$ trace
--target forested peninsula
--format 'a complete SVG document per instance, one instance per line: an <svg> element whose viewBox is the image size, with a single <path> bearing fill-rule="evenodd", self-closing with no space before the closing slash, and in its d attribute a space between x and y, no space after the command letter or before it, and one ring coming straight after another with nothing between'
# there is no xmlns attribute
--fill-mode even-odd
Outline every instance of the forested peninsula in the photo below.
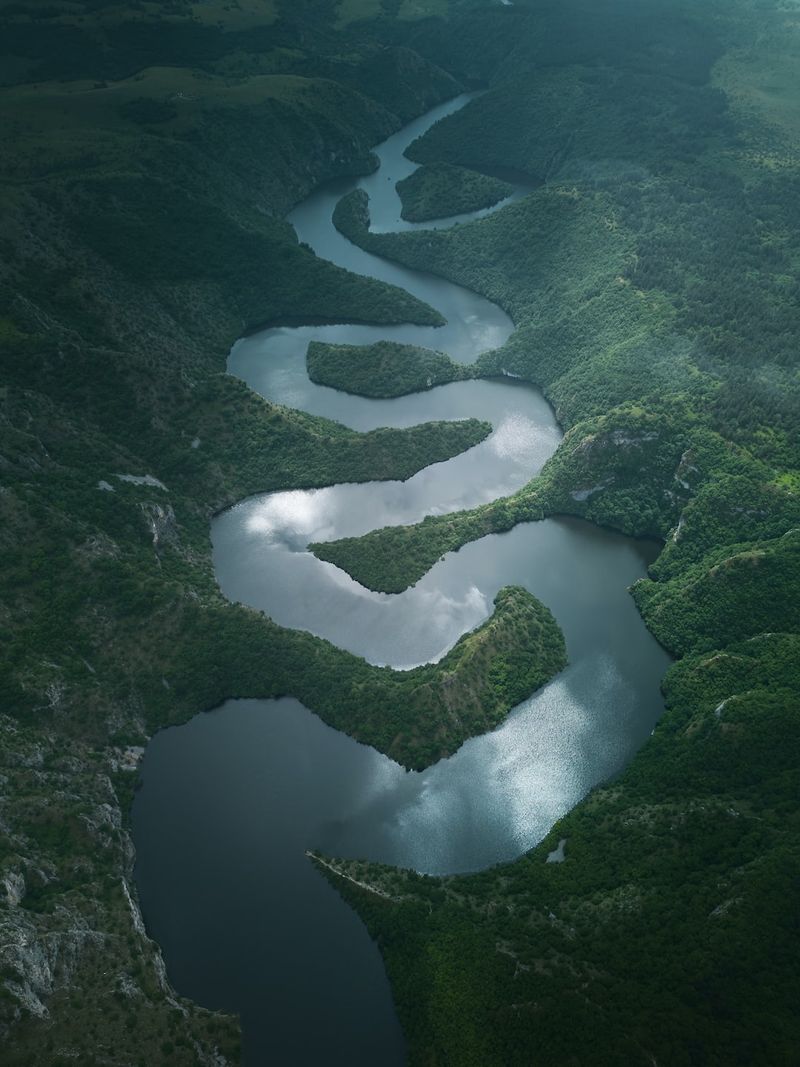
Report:
<svg viewBox="0 0 800 1067"><path fill-rule="evenodd" d="M138 761L152 733L236 696L295 695L328 722L411 766L424 767L493 724L564 664L564 646L550 612L521 589L504 589L486 626L464 637L442 663L399 676L222 598L212 571L208 521L218 510L259 491L403 477L479 442L489 429L477 420L363 433L265 401L223 370L234 339L269 322L439 323L439 313L403 291L332 266L299 243L284 214L323 182L372 170L371 146L465 87L484 92L413 145L409 154L436 174L436 203L459 211L456 181L513 170L530 178L532 193L486 218L439 232L369 233L369 207L356 196L339 205L336 225L363 248L483 293L510 313L516 329L505 346L481 356L475 374L513 374L542 387L567 433L543 472L515 495L477 509L315 548L373 590L400 591L469 540L549 515L570 514L664 544L648 576L631 590L648 628L677 659L664 680L667 713L622 776L593 791L527 856L484 872L442 879L324 856L319 868L363 918L383 954L413 1064L791 1065L798 1049L800 796L800 318L798 314L800 106L795 73L800 21L780 0L572 0L502 4L481 0L151 3L49 0L0 8L0 184L0 511L4 562L0 591L0 798L0 1039L6 1064L236 1064L241 1058L239 1021L176 996L137 906L129 818ZM430 387L456 373L435 352L314 352L308 363L327 384L377 397ZM544 862L563 840L563 863Z"/></svg>
<svg viewBox="0 0 800 1067"><path fill-rule="evenodd" d="M492 207L511 193L513 187L500 179L476 171L440 162L421 166L407 178L397 183L397 191L402 203L401 217L409 221L422 222Z"/></svg>
<svg viewBox="0 0 800 1067"><path fill-rule="evenodd" d="M377 342L373 345L361 346L312 342L308 346L306 359L309 376L314 382L357 395L379 398L401 396L460 380L466 380L475 377L473 367L457 364L445 354L391 341Z"/></svg>

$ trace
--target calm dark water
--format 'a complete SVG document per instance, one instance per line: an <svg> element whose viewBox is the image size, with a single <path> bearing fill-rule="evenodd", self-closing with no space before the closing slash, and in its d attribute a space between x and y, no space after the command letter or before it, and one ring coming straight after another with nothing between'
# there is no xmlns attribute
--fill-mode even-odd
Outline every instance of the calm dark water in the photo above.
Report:
<svg viewBox="0 0 800 1067"><path fill-rule="evenodd" d="M303 852L317 843L320 819L345 819L362 804L371 775L378 777L390 760L328 728L295 700L233 702L180 728L162 732L149 746L134 814L138 885L149 933L162 945L169 976L177 990L205 1005L241 1013L247 1064L403 1064L403 1042L380 957L359 919L312 869Z"/></svg>
<svg viewBox="0 0 800 1067"><path fill-rule="evenodd" d="M656 549L576 520L546 520L485 538L440 561L414 588L396 597L373 593L304 551L308 544L463 508L507 494L530 479L557 447L561 432L538 391L514 381L464 382L388 402L353 398L308 382L304 353L310 338L365 343L385 336L442 349L466 363L507 338L513 325L499 308L457 286L388 264L350 245L331 227L330 213L347 186L319 191L291 214L299 235L327 259L404 286L443 311L449 323L443 328L342 326L270 330L236 344L228 368L272 400L337 419L360 430L382 425L408 426L432 418L481 417L493 422L493 435L466 455L429 468L410 480L255 496L216 518L212 531L216 573L225 595L260 608L284 625L312 631L375 662L402 668L439 658L466 631L487 618L497 589L511 583L524 585L552 609L565 635L571 665L553 682L517 708L499 730L468 742L452 757L419 774L406 772L391 760L327 727L295 700L234 702L153 739L144 758L142 787L134 805L137 881L150 933L161 943L171 979L179 991L208 1006L242 1012L247 1064L400 1064L405 1050L379 954L357 918L307 862L305 849L367 857L435 873L471 870L516 857L530 848L595 784L620 770L650 733L663 708L658 686L669 659L647 633L627 591L654 557ZM413 169L402 149L434 121L469 99L459 97L412 124L378 149L382 168L358 184L368 189L375 228L404 229L393 184Z"/></svg>

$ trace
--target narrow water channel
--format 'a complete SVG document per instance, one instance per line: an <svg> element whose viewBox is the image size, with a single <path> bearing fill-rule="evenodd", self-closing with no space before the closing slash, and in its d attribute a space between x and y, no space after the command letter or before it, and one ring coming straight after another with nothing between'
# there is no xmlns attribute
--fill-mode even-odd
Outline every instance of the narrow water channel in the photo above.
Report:
<svg viewBox="0 0 800 1067"><path fill-rule="evenodd" d="M440 310L448 320L444 328L339 326L272 329L236 343L228 369L273 401L339 420L357 429L413 425L433 418L480 417L495 427L487 441L408 480L254 496L216 518L212 531L216 575L225 595L263 610L281 624L311 631L376 663L402 668L437 659L465 632L485 620L499 587L522 584L550 607L564 632L570 664L553 682L518 707L498 730L468 742L452 757L417 775L329 728L295 700L233 702L152 739L143 762L143 783L133 810L138 885L149 930L162 946L170 977L179 991L210 1007L242 1012L246 1064L401 1064L405 1048L378 952L354 914L306 861L306 848L375 859L434 873L471 870L514 858L533 846L593 785L619 771L648 736L663 708L658 685L669 660L646 630L626 590L654 557L656 548L574 520L547 520L481 539L439 562L415 587L397 596L372 593L306 551L307 544L460 509L508 494L527 482L557 447L561 433L539 391L512 380L457 383L387 402L351 397L308 381L304 351L312 338L360 345L385 337L437 348L466 363L507 338L514 326L500 308L458 286L381 260L349 244L331 225L337 199L356 185L369 192L374 229L412 229L400 220L395 183L414 169L402 151L435 121L469 101L465 95L416 120L377 149L381 167L370 177L319 190L289 216L301 239L336 264L403 286Z"/></svg>

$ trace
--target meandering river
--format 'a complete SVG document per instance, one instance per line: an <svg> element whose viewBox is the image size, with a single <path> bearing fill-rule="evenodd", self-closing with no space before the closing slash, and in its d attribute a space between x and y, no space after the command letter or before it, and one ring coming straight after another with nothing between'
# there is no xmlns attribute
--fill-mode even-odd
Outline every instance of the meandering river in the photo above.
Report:
<svg viewBox="0 0 800 1067"><path fill-rule="evenodd" d="M333 206L355 185L368 191L374 230L404 230L394 184L415 169L402 151L431 124L469 101L466 94L417 119L376 149L381 166L372 176L320 189L289 216L299 235L323 258L403 287L439 309L448 321L444 328L340 326L271 329L235 344L228 369L273 401L339 420L356 429L413 425L430 419L478 417L493 423L491 437L463 455L426 469L409 480L267 494L249 499L216 518L212 530L216 574L226 596L261 609L283 625L308 630L374 662L404 668L440 658L461 635L487 618L499 587L523 584L552 609L565 635L570 664L554 681L515 709L500 729L466 743L454 756L417 775L324 725L295 700L233 702L154 738L147 750L134 811L137 882L149 931L160 943L175 988L206 1006L242 1013L247 1064L401 1064L405 1050L379 955L360 922L304 857L309 847L344 856L361 856L436 873L470 870L514 858L530 848L595 784L619 771L648 736L663 708L658 685L669 660L646 630L627 591L654 557L656 548L574 520L546 520L482 539L442 559L415 587L397 596L373 593L307 552L306 545L468 507L508 494L528 482L557 447L561 434L540 392L513 380L460 382L392 401L367 400L312 384L305 371L305 350L310 339L362 345L385 337L444 350L463 363L504 342L514 327L499 307L449 282L388 263L351 245L331 225ZM426 226L454 224L488 214L484 211Z"/></svg>

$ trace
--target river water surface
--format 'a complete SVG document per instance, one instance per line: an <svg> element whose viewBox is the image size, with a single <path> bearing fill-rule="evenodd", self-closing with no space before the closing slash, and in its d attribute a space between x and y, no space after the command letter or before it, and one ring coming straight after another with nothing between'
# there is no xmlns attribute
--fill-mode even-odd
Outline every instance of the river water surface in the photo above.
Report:
<svg viewBox="0 0 800 1067"><path fill-rule="evenodd" d="M435 121L469 102L464 95L412 123L376 149L381 167L371 176L318 190L289 216L299 236L327 260L404 287L440 310L448 320L444 328L341 326L272 329L236 343L228 369L271 400L338 420L356 429L413 425L430 419L480 417L493 423L491 437L465 454L406 480L266 494L243 502L214 519L212 534L217 581L227 596L263 610L283 625L308 630L374 662L404 668L440 658L460 636L487 618L499 587L522 584L551 608L565 636L570 664L555 680L517 708L497 731L468 741L454 756L421 773L408 773L386 757L329 728L295 700L233 702L155 737L147 749L134 811L137 883L149 931L159 941L175 988L207 1006L242 1013L247 1064L401 1064L405 1050L379 954L356 916L308 863L305 849L378 860L437 874L469 870L512 859L532 847L592 786L619 771L648 736L663 708L658 686L669 659L647 632L627 591L654 557L656 548L574 520L547 520L481 539L442 559L415 587L397 596L373 593L307 552L305 545L468 507L508 494L527 482L557 447L561 434L540 392L514 380L460 382L392 401L366 400L312 384L304 369L309 339L361 344L387 338L438 348L465 363L505 341L514 327L501 308L451 283L388 263L349 244L330 222L337 200L356 185L368 191L374 230L417 229L401 220L394 184L413 170L402 150Z"/></svg>

